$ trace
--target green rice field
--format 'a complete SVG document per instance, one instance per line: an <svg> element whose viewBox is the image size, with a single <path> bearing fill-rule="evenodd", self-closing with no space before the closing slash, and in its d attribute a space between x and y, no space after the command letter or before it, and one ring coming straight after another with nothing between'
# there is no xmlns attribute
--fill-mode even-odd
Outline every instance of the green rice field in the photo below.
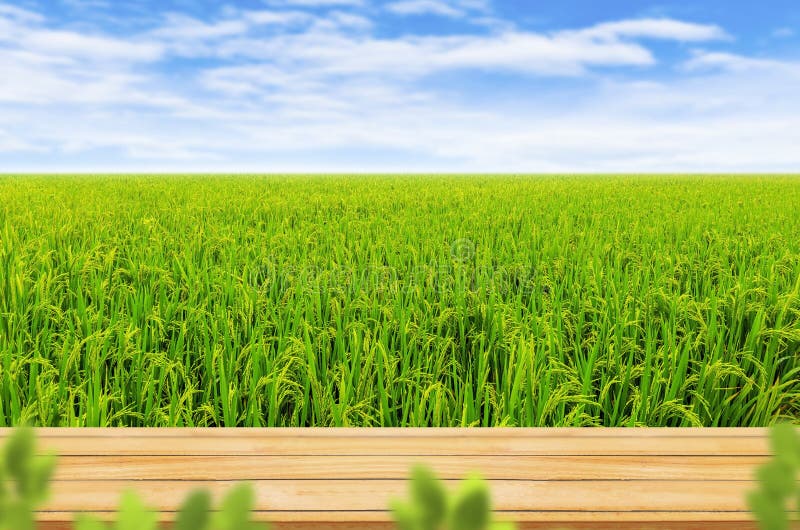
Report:
<svg viewBox="0 0 800 530"><path fill-rule="evenodd" d="M96 176L0 176L0 426L28 424L55 426L761 426L800 418L800 177L784 176Z"/></svg>

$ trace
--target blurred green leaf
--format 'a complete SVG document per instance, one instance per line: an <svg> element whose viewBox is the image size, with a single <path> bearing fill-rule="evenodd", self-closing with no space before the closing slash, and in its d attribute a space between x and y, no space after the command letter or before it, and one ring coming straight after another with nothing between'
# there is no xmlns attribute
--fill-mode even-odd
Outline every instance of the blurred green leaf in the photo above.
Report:
<svg viewBox="0 0 800 530"><path fill-rule="evenodd" d="M222 502L219 514L220 526L220 530L238 530L247 524L251 514L254 504L254 494L251 484L243 483L235 486L227 493Z"/></svg>
<svg viewBox="0 0 800 530"><path fill-rule="evenodd" d="M800 434L798 434L797 427L790 424L785 423L776 425L771 429L771 446L776 458L794 469L800 468Z"/></svg>
<svg viewBox="0 0 800 530"><path fill-rule="evenodd" d="M4 461L9 474L16 484L17 493L22 497L26 497L28 492L28 486L30 479L28 472L28 467L34 454L34 435L31 429L27 428L19 428L13 431L6 444Z"/></svg>
<svg viewBox="0 0 800 530"><path fill-rule="evenodd" d="M780 500L770 496L762 491L756 491L750 493L747 498L749 507L758 521L760 530L789 530L789 521L788 516Z"/></svg>
<svg viewBox="0 0 800 530"><path fill-rule="evenodd" d="M137 493L131 490L129 490L123 493L118 514L117 530L157 530L157 515L146 507Z"/></svg>
<svg viewBox="0 0 800 530"><path fill-rule="evenodd" d="M30 506L23 502L14 502L6 507L6 510L4 515L6 528L13 530L34 530L35 527L33 511Z"/></svg>
<svg viewBox="0 0 800 530"><path fill-rule="evenodd" d="M55 455L42 455L34 458L30 466L30 500L38 504L46 500L49 493L49 485L56 466L57 459Z"/></svg>
<svg viewBox="0 0 800 530"><path fill-rule="evenodd" d="M76 518L75 523L75 530L107 530L106 525L96 517L85 514L81 514Z"/></svg>
<svg viewBox="0 0 800 530"><path fill-rule="evenodd" d="M773 459L760 467L756 473L757 478L760 482L765 493L777 498L784 498L794 492L795 486L795 474L793 469L787 466L781 460Z"/></svg>
<svg viewBox="0 0 800 530"><path fill-rule="evenodd" d="M490 530L515 530L517 526L513 523L504 521L505 522L495 522L490 525Z"/></svg>
<svg viewBox="0 0 800 530"><path fill-rule="evenodd" d="M418 530L418 525L419 517L417 512L412 505L399 501L393 501L389 507L398 530Z"/></svg>
<svg viewBox="0 0 800 530"><path fill-rule="evenodd" d="M176 519L175 530L206 530L210 522L211 496L209 490L196 490L187 497L180 509Z"/></svg>
<svg viewBox="0 0 800 530"><path fill-rule="evenodd" d="M751 510L757 520L761 530L781 530L788 529L790 524L790 515L787 509L787 503L794 503L795 497L800 511L800 492L797 481L798 469L800 469L800 436L798 436L797 427L787 424L781 424L770 428L770 442L773 453L773 457L755 471L759 485L759 489L748 494L747 500Z"/></svg>
<svg viewBox="0 0 800 530"><path fill-rule="evenodd" d="M455 496L450 496L440 480L427 468L417 467L412 470L410 489L411 503L394 500L390 505L393 518L399 530L514 530L517 526L509 522L491 522L491 509L488 483L475 474L462 482Z"/></svg>
<svg viewBox="0 0 800 530"><path fill-rule="evenodd" d="M35 433L29 428L16 428L9 436L0 455L0 530L33 530L35 511L47 496L49 483L55 464L55 456L35 456Z"/></svg>
<svg viewBox="0 0 800 530"><path fill-rule="evenodd" d="M488 526L490 515L490 503L488 487L479 477L473 476L463 482L461 487L455 498L451 516L451 530L483 530Z"/></svg>
<svg viewBox="0 0 800 530"><path fill-rule="evenodd" d="M440 482L436 478L432 471L423 466L417 466L412 470L411 495L418 509L419 522L423 530L435 530L441 526L446 518L447 504L447 492Z"/></svg>

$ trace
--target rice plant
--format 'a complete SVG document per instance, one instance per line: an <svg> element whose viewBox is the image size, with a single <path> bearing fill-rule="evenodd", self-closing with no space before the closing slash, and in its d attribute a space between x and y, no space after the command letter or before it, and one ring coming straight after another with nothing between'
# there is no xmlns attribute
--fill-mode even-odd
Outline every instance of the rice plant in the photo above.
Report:
<svg viewBox="0 0 800 530"><path fill-rule="evenodd" d="M167 176L61 177L0 177L0 425L97 426L763 426L800 417L800 179L790 176L598 176L592 177L424 176Z"/></svg>

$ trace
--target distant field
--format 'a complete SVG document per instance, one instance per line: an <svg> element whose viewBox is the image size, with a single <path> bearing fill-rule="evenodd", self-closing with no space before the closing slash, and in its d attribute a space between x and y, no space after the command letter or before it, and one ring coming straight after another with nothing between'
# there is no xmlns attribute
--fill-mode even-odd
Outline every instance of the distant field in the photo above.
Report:
<svg viewBox="0 0 800 530"><path fill-rule="evenodd" d="M0 426L27 421L40 425L411 426L560 426L564 425L763 426L783 418L800 419L800 178L788 177L167 177L0 177Z"/></svg>

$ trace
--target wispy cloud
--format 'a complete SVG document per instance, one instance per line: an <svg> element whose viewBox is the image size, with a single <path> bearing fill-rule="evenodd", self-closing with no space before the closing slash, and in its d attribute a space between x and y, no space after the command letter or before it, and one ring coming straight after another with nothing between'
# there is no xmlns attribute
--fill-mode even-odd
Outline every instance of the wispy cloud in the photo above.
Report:
<svg viewBox="0 0 800 530"><path fill-rule="evenodd" d="M117 39L104 36L82 34L71 31L36 30L19 36L16 45L21 49L35 53L41 53L57 57L67 57L100 61L123 61L146 62L158 60L162 56L163 48L156 43Z"/></svg>
<svg viewBox="0 0 800 530"><path fill-rule="evenodd" d="M791 61L749 57L725 52L712 52L700 50L694 50L692 58L688 60L682 65L684 69L690 71L713 70L722 70L739 73L748 72L766 71L800 74L800 63Z"/></svg>
<svg viewBox="0 0 800 530"><path fill-rule="evenodd" d="M366 5L366 0L267 0L268 4L279 6L311 7L350 6L362 6Z"/></svg>
<svg viewBox="0 0 800 530"><path fill-rule="evenodd" d="M18 7L6 4L0 4L0 17L8 19L26 22L30 23L35 22L40 22L44 20L43 16L35 12Z"/></svg>
<svg viewBox="0 0 800 530"><path fill-rule="evenodd" d="M726 39L730 38L724 30L716 25L692 23L666 18L642 18L603 23L575 32L577 34L593 38L615 40L621 38L641 38L662 39L686 42L693 42Z"/></svg>
<svg viewBox="0 0 800 530"><path fill-rule="evenodd" d="M271 64L280 70L297 67L309 76L373 74L394 77L424 76L435 72L462 69L487 69L544 75L579 75L592 67L615 66L641 66L656 63L651 51L631 37L636 36L678 40L707 40L719 38L722 34L716 27L679 23L668 20L632 20L575 31L564 31L547 34L507 30L489 35L407 36L386 39L341 32L319 31L319 27L310 26L306 32L278 35L271 38L231 40L215 48L215 54L255 59L269 57Z"/></svg>
<svg viewBox="0 0 800 530"><path fill-rule="evenodd" d="M789 27L782 27L776 29L772 32L772 36L778 38L789 38L794 37L796 33L794 29Z"/></svg>
<svg viewBox="0 0 800 530"><path fill-rule="evenodd" d="M422 15L429 14L456 18L464 16L467 13L462 9L453 6L446 2L439 0L404 0L390 3L386 6L387 11L400 15Z"/></svg>
<svg viewBox="0 0 800 530"><path fill-rule="evenodd" d="M152 80L151 73L141 69L161 60L166 50L162 44L141 37L119 38L96 32L92 33L49 28L44 17L38 14L0 5L0 68L4 78L0 85L0 102L23 103L43 105L80 102L99 105L130 104L153 106L172 105L181 98L161 89L146 88Z"/></svg>

